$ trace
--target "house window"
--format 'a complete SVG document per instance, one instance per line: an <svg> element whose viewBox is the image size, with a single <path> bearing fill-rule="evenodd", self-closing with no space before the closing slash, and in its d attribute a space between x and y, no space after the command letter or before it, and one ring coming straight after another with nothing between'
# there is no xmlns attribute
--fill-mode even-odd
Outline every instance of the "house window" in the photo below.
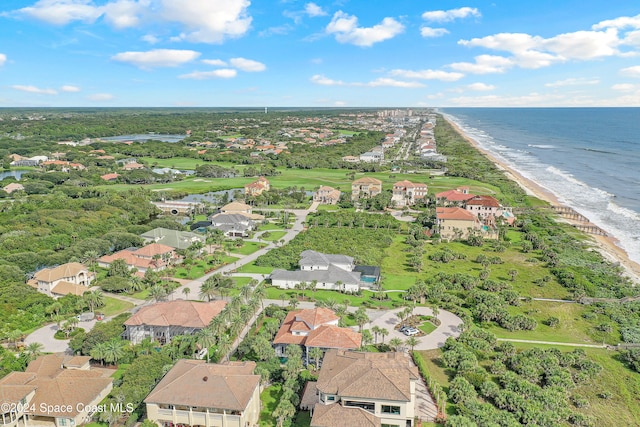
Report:
<svg viewBox="0 0 640 427"><path fill-rule="evenodd" d="M327 396L326 399L328 401L335 401L335 396Z"/></svg>
<svg viewBox="0 0 640 427"><path fill-rule="evenodd" d="M344 401L344 406L347 407L358 407L373 413L375 410L375 404L371 402L348 401L347 401Z"/></svg>
<svg viewBox="0 0 640 427"><path fill-rule="evenodd" d="M382 405L381 408L381 412L384 414L400 415L400 406Z"/></svg>
<svg viewBox="0 0 640 427"><path fill-rule="evenodd" d="M67 424L67 420L63 418L59 418L58 421L58 425L61 426L66 426Z"/></svg>

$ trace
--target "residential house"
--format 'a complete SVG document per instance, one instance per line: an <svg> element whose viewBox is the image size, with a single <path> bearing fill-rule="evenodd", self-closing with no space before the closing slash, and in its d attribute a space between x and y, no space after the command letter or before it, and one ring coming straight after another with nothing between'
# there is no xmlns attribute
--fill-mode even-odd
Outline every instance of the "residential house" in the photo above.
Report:
<svg viewBox="0 0 640 427"><path fill-rule="evenodd" d="M53 297L63 296L68 294L81 295L88 291L90 284L95 279L95 274L89 271L87 267L82 264L76 262L72 262L49 268L45 268L36 272L33 277L28 283L40 292Z"/></svg>
<svg viewBox="0 0 640 427"><path fill-rule="evenodd" d="M436 214L437 226L441 237L445 239L467 239L471 233L482 230L482 226L476 215L473 214L462 208L456 207L436 207Z"/></svg>
<svg viewBox="0 0 640 427"><path fill-rule="evenodd" d="M15 182L9 184L2 188L6 193L10 194L15 191L24 191L24 187L22 184L16 183Z"/></svg>
<svg viewBox="0 0 640 427"><path fill-rule="evenodd" d="M415 204L418 200L422 200L427 194L427 185L422 183L413 183L407 180L403 180L395 183L393 187L393 192L391 200L398 207L411 206Z"/></svg>
<svg viewBox="0 0 640 427"><path fill-rule="evenodd" d="M264 192L270 190L270 184L267 178L261 176L255 181L251 183L244 186L245 191L245 195L252 196L258 196Z"/></svg>
<svg viewBox="0 0 640 427"><path fill-rule="evenodd" d="M173 337L183 335L193 335L207 326L226 306L226 301L219 300L210 302L200 302L180 300L160 302L141 308L124 323L125 329L123 336L134 344L140 343L143 339L148 338L161 344L169 343Z"/></svg>
<svg viewBox="0 0 640 427"><path fill-rule="evenodd" d="M127 171L134 170L138 170L145 169L145 166L136 162L130 162L132 163L128 163L122 166L122 169Z"/></svg>
<svg viewBox="0 0 640 427"><path fill-rule="evenodd" d="M378 163L384 160L384 153L379 151L369 151L371 152L366 152L362 154L360 154L359 159L360 162L371 163Z"/></svg>
<svg viewBox="0 0 640 427"><path fill-rule="evenodd" d="M248 237L251 231L255 230L256 226L256 222L243 214L237 214L219 213L211 216L209 219L212 228L221 230L225 236L232 237Z"/></svg>
<svg viewBox="0 0 640 427"><path fill-rule="evenodd" d="M337 255L325 254L311 250L306 250L301 253L301 257L299 263L301 270L291 271L276 269L269 276L273 285L285 289L293 289L297 285L303 282L309 283L315 282L318 289L324 289L337 290L345 292L356 292L362 287L370 287L374 281L366 280L362 280L361 273L357 270L352 257L341 255Z"/></svg>
<svg viewBox="0 0 640 427"><path fill-rule="evenodd" d="M375 178L369 177L362 177L352 182L352 200L356 201L363 198L370 198L374 197L382 192L382 181Z"/></svg>
<svg viewBox="0 0 640 427"><path fill-rule="evenodd" d="M227 214L241 214L253 220L263 220L264 216L257 214L252 213L253 207L247 204L240 202L232 202L220 208L220 212Z"/></svg>
<svg viewBox="0 0 640 427"><path fill-rule="evenodd" d="M141 248L135 249L136 248L125 249L110 255L105 255L98 259L98 265L104 268L108 268L113 261L121 258L130 268L135 269L142 273L149 269L156 271L164 270L170 263L180 261L179 257L175 252L174 248L160 243L151 243Z"/></svg>
<svg viewBox="0 0 640 427"><path fill-rule="evenodd" d="M322 186L314 193L313 200L314 202L318 202L322 204L336 204L340 198L341 192L333 187L326 186Z"/></svg>
<svg viewBox="0 0 640 427"><path fill-rule="evenodd" d="M181 215L188 216L194 213L204 205L200 202L171 201L166 201L162 202L151 202L165 214L176 215Z"/></svg>
<svg viewBox="0 0 640 427"><path fill-rule="evenodd" d="M354 426L384 426L413 427L416 411L416 386L420 377L417 369L406 354L397 352L385 353L368 353L338 350L328 350L324 357L315 390L307 388L307 392L317 392L317 402L314 406L311 427L331 427L347 425Z"/></svg>
<svg viewBox="0 0 640 427"><path fill-rule="evenodd" d="M256 362L228 362L224 364L212 364L199 360L180 359L145 399L147 418L163 427L186 426L215 427L255 427L259 426L260 400L260 375L254 374Z"/></svg>
<svg viewBox="0 0 640 427"><path fill-rule="evenodd" d="M102 175L100 178L106 181L111 182L116 181L120 175L121 174L115 173L107 173L109 174Z"/></svg>
<svg viewBox="0 0 640 427"><path fill-rule="evenodd" d="M471 194L468 187L460 187L454 190L450 190L439 193L436 194L436 201L439 205L446 206L455 206L464 204L467 201L476 196Z"/></svg>
<svg viewBox="0 0 640 427"><path fill-rule="evenodd" d="M342 159L342 161L349 163L356 163L360 161L359 157L353 156L343 156Z"/></svg>
<svg viewBox="0 0 640 427"><path fill-rule="evenodd" d="M159 227L148 231L140 235L146 243L154 242L169 246L175 249L186 249L198 242L205 244L205 238L201 235L195 233Z"/></svg>
<svg viewBox="0 0 640 427"><path fill-rule="evenodd" d="M12 372L0 380L0 417L0 425L7 427L30 427L37 426L70 427L82 425L90 422L98 404L108 395L112 388L111 371L89 368L89 356L68 356L60 353L41 356L29 364L25 372Z"/></svg>
<svg viewBox="0 0 640 427"><path fill-rule="evenodd" d="M320 348L325 351L329 349L357 349L361 346L362 338L361 334L354 331L349 328L338 327L339 318L332 310L325 308L290 310L283 322L273 341L276 352L279 356L285 356L286 345L295 344L302 346L307 363L309 359L309 352L311 348Z"/></svg>

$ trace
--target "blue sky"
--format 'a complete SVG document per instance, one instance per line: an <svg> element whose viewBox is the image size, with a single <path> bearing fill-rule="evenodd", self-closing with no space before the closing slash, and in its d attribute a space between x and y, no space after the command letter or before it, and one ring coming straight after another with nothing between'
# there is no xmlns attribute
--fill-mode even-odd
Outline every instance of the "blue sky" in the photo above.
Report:
<svg viewBox="0 0 640 427"><path fill-rule="evenodd" d="M145 107L202 106L307 106L311 107L446 106L640 106L640 2L629 0L497 0L493 1L365 0L309 1L187 0L1 0L0 5L0 107L139 106Z"/></svg>

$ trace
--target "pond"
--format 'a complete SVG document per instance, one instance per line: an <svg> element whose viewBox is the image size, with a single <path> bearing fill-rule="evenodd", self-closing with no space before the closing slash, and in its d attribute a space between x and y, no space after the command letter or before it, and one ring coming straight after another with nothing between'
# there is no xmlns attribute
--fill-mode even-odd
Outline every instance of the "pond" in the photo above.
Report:
<svg viewBox="0 0 640 427"><path fill-rule="evenodd" d="M28 173L32 171L30 170L9 170L11 171L6 171L0 172L0 181L8 177L13 177L17 180L20 180L22 176L23 175Z"/></svg>
<svg viewBox="0 0 640 427"><path fill-rule="evenodd" d="M228 198L228 202L234 201L234 193L239 191L244 195L244 188L233 188L233 189L210 192L202 194L192 194L185 197L179 200L181 202L206 202L215 204L220 203L221 198L226 194Z"/></svg>

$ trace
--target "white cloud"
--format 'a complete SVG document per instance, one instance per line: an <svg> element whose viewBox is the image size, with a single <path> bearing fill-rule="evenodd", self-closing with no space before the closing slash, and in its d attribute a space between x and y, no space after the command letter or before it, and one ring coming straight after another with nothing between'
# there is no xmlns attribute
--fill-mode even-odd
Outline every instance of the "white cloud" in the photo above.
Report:
<svg viewBox="0 0 640 427"><path fill-rule="evenodd" d="M92 23L102 16L111 25L117 28L133 27L139 24L139 16L150 4L150 0L117 0L109 2L101 6L96 5L92 0L40 0L32 6L23 8L13 12L17 14L24 15L55 25L65 25L74 21L80 21L88 23Z"/></svg>
<svg viewBox="0 0 640 427"><path fill-rule="evenodd" d="M107 93L97 93L86 96L88 97L86 98L92 101L99 101L97 102L107 101L111 100L115 98L114 95Z"/></svg>
<svg viewBox="0 0 640 427"><path fill-rule="evenodd" d="M150 34L147 34L140 38L144 41L150 44L155 44L159 42L160 42L160 38Z"/></svg>
<svg viewBox="0 0 640 427"><path fill-rule="evenodd" d="M7 59L7 56L4 54L0 53L0 66L3 66L5 63Z"/></svg>
<svg viewBox="0 0 640 427"><path fill-rule="evenodd" d="M619 17L614 19L602 21L592 26L592 30L598 30L610 28L617 28L619 29L631 27L632 28L640 28L640 15L637 15L633 17Z"/></svg>
<svg viewBox="0 0 640 427"><path fill-rule="evenodd" d="M338 107L342 107L347 105L348 104L344 101L335 101L334 104L334 106Z"/></svg>
<svg viewBox="0 0 640 427"><path fill-rule="evenodd" d="M72 93L79 92L82 90L79 87L70 85L65 85L60 88L60 90L63 92L68 92Z"/></svg>
<svg viewBox="0 0 640 427"><path fill-rule="evenodd" d="M104 14L105 20L113 26L117 28L128 28L137 26L140 22L139 16L144 10L150 6L150 0L118 0L106 4L100 9Z"/></svg>
<svg viewBox="0 0 640 427"><path fill-rule="evenodd" d="M613 90L622 91L631 91L636 89L636 85L632 84L615 84L611 86L612 91Z"/></svg>
<svg viewBox="0 0 640 427"><path fill-rule="evenodd" d="M16 11L19 14L27 15L36 19L44 21L54 25L65 25L73 21L93 22L104 13L89 0L40 0L32 6L23 8Z"/></svg>
<svg viewBox="0 0 640 427"><path fill-rule="evenodd" d="M217 66L225 66L229 65L225 61L218 59L205 59L200 61L201 62L208 65Z"/></svg>
<svg viewBox="0 0 640 427"><path fill-rule="evenodd" d="M601 82L597 79L577 78L569 78L545 84L546 87L564 87L568 86L589 85L595 85Z"/></svg>
<svg viewBox="0 0 640 427"><path fill-rule="evenodd" d="M452 21L456 19L460 19L468 17L468 16L479 17L482 15L477 8L465 7L460 8L447 10L426 11L421 15L424 20L435 22L448 22Z"/></svg>
<svg viewBox="0 0 640 427"><path fill-rule="evenodd" d="M441 71L442 70L433 70L429 69L425 70L420 70L416 71L412 70L395 69L390 71L390 75L399 76L406 78L415 79L433 80L448 81L456 81L465 76L461 73Z"/></svg>
<svg viewBox="0 0 640 427"><path fill-rule="evenodd" d="M377 24L372 27L358 27L358 17L347 14L341 11L337 11L333 16L332 20L327 26L325 30L328 34L334 34L337 41L341 43L347 43L365 47L369 47L376 43L392 38L403 32L405 27L399 22L392 18L388 17L384 18L381 23Z"/></svg>
<svg viewBox="0 0 640 427"><path fill-rule="evenodd" d="M198 51L187 50L159 49L155 49L144 52L134 52L134 51L118 53L111 58L116 61L128 63L144 69L159 67L175 67L194 60L201 55Z"/></svg>
<svg viewBox="0 0 640 427"><path fill-rule="evenodd" d="M433 28L425 26L423 26L420 30L421 35L426 38L435 37L440 37L450 33L449 32L448 30L444 28Z"/></svg>
<svg viewBox="0 0 640 427"><path fill-rule="evenodd" d="M475 57L475 63L463 62L453 63L448 66L453 69L464 73L479 74L502 73L514 65L511 59L500 56L492 55L480 55Z"/></svg>
<svg viewBox="0 0 640 427"><path fill-rule="evenodd" d="M630 67L624 68L620 70L620 73L627 76L640 78L640 66L634 66Z"/></svg>
<svg viewBox="0 0 640 427"><path fill-rule="evenodd" d="M327 12L323 10L320 6L312 2L305 4L305 12L308 16L312 17L325 16L327 15Z"/></svg>
<svg viewBox="0 0 640 427"><path fill-rule="evenodd" d="M222 43L227 37L236 38L242 36L249 30L252 20L247 11L250 4L249 0L204 1L200 0L161 0L163 17L168 21L180 23L185 26L187 31L180 34L179 39L193 42L216 43Z"/></svg>
<svg viewBox="0 0 640 427"><path fill-rule="evenodd" d="M365 87L387 87L410 88L424 87L423 83L412 81L402 81L390 78L381 78L368 82L346 82L339 80L334 80L321 75L315 75L311 77L310 81L318 85L331 86L342 86Z"/></svg>
<svg viewBox="0 0 640 427"><path fill-rule="evenodd" d="M512 65L532 69L550 66L555 63L573 60L589 60L622 54L617 48L623 43L618 37L618 33L616 29L611 28L604 31L579 31L561 34L548 38L521 33L501 33L469 40L460 40L458 44L469 47L477 47L508 52L513 55L509 59ZM503 72L505 67L500 67L500 71L492 72Z"/></svg>
<svg viewBox="0 0 640 427"><path fill-rule="evenodd" d="M266 70L266 66L262 63L257 61L239 57L237 58L231 58L229 61L231 65L243 71L248 72L260 72Z"/></svg>
<svg viewBox="0 0 640 427"><path fill-rule="evenodd" d="M57 95L58 93L56 90L48 88L39 88L35 86L31 85L11 85L10 87L16 90L32 93L38 94L53 95Z"/></svg>
<svg viewBox="0 0 640 427"><path fill-rule="evenodd" d="M468 90L477 91L490 91L495 89L496 87L493 85L491 85L479 82L478 82L467 85L466 87Z"/></svg>
<svg viewBox="0 0 640 427"><path fill-rule="evenodd" d="M221 78L232 78L237 75L237 71L234 69L216 69L218 70L206 71L203 72L199 71L181 75L178 77L181 79L190 79L201 80Z"/></svg>

